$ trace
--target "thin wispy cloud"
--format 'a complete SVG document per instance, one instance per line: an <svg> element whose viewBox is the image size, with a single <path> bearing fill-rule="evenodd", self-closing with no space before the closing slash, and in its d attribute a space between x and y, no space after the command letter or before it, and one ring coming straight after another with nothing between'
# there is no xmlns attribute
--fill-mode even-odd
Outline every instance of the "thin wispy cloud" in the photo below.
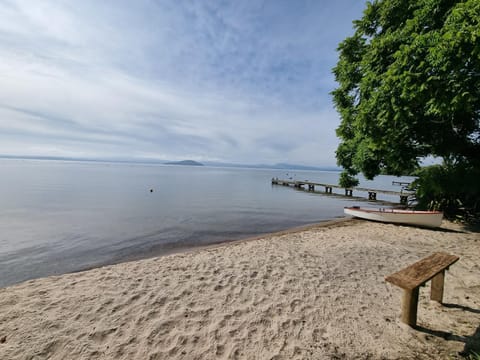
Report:
<svg viewBox="0 0 480 360"><path fill-rule="evenodd" d="M336 60L335 48L340 40L352 33L351 21L361 15L363 5L353 1L208 1L104 1L0 1L0 155L57 156L128 159L138 158L215 160L244 163L292 162L321 165L333 165L336 145L335 129L339 122L328 94L335 85L330 71Z"/></svg>

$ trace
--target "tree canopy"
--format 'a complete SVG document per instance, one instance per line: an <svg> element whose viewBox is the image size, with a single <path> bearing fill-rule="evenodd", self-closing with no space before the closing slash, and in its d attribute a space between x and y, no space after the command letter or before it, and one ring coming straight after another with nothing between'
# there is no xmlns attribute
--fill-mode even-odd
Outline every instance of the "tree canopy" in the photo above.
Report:
<svg viewBox="0 0 480 360"><path fill-rule="evenodd" d="M338 48L339 60L333 72L339 85L332 93L335 106L341 117L341 123L337 130L337 134L341 140L336 152L338 164L346 170L342 181L353 180L355 175L362 172L368 180L384 171L395 176L410 173L418 168L420 160L429 156L442 158L446 165L479 172L480 163L480 0L455 1L451 0L378 0L367 3L362 19L354 21L354 34L341 42Z"/></svg>

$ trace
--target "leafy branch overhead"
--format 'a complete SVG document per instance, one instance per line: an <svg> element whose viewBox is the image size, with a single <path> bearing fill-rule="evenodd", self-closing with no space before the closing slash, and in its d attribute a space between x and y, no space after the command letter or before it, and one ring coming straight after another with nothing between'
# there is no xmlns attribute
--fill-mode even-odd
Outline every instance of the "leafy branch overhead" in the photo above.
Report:
<svg viewBox="0 0 480 360"><path fill-rule="evenodd" d="M399 175L410 173L419 167L419 160L429 156L441 158L450 166L462 165L462 171L469 168L476 171L480 168L480 0L455 1L439 0L380 0L368 2L362 18L354 23L355 33L338 45L339 60L333 71L339 86L332 93L335 106L341 117L341 123L336 132L341 141L336 153L338 164L345 169L345 177L350 180L360 172L370 179L381 173Z"/></svg>
<svg viewBox="0 0 480 360"><path fill-rule="evenodd" d="M343 120L336 131L342 142L337 150L337 160L351 175L362 171L369 179L379 174L383 168L390 174L400 175L414 170L418 165L418 159L431 155L454 161L474 161L478 165L480 152L479 133L480 99L480 6L479 0L455 1L423 0L385 0L368 3L363 18L355 22L355 35L344 40L339 46L339 61L333 71L339 86L332 92L335 105Z"/></svg>

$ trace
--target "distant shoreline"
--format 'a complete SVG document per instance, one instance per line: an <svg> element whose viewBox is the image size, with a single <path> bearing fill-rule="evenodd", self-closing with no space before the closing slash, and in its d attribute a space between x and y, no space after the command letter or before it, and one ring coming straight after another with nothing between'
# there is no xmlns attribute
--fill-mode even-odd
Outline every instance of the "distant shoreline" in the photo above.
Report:
<svg viewBox="0 0 480 360"><path fill-rule="evenodd" d="M83 162L92 163L121 164L144 165L170 165L175 162L164 160L134 159L104 159L82 158L39 156L28 156L6 155L0 155L0 159L11 160L24 160L47 161ZM339 172L343 170L333 166L308 166L292 164L238 164L232 163L212 162L206 161L201 163L205 167L245 168L252 169L280 170L299 171L318 171Z"/></svg>

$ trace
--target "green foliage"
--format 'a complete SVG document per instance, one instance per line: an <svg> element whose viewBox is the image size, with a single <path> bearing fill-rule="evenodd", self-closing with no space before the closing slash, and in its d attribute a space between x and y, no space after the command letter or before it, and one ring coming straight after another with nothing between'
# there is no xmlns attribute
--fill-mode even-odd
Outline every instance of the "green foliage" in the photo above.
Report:
<svg viewBox="0 0 480 360"><path fill-rule="evenodd" d="M467 359L470 360L480 360L480 354L479 354L475 352L470 352L472 353L468 355Z"/></svg>
<svg viewBox="0 0 480 360"><path fill-rule="evenodd" d="M342 120L336 132L341 141L336 153L338 163L350 177L361 172L369 179L383 172L395 175L410 173L419 168L419 159L429 156L443 158L445 162L467 168L480 168L480 0L376 0L368 2L362 18L354 22L355 33L338 45L339 60L333 72L339 85L332 93L335 106Z"/></svg>
<svg viewBox="0 0 480 360"><path fill-rule="evenodd" d="M480 169L466 166L462 164L445 164L427 167L420 169L417 173L418 179L411 184L415 188L419 208L434 210L442 210L447 218L458 220L471 221L479 218L480 208Z"/></svg>
<svg viewBox="0 0 480 360"><path fill-rule="evenodd" d="M359 185L359 180L353 176L345 172L342 172L340 175L339 181L339 185L345 188L351 188Z"/></svg>

